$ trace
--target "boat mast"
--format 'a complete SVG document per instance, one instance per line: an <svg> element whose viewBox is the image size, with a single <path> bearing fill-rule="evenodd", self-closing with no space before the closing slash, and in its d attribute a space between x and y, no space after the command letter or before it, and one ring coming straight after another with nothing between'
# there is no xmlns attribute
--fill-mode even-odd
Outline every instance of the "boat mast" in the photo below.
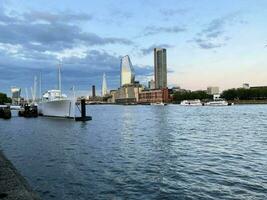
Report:
<svg viewBox="0 0 267 200"><path fill-rule="evenodd" d="M60 92L60 97L61 95L61 69L62 61L59 61L58 70L58 89Z"/></svg>
<svg viewBox="0 0 267 200"><path fill-rule="evenodd" d="M28 92L28 88L25 88L26 100L27 104L29 104L29 99Z"/></svg>
<svg viewBox="0 0 267 200"><path fill-rule="evenodd" d="M32 102L35 103L36 99L36 95L37 83L37 76L34 76L34 82L33 87L31 87L32 98Z"/></svg>
<svg viewBox="0 0 267 200"><path fill-rule="evenodd" d="M42 98L42 84L41 86L42 82L42 76L40 75L42 75L40 71L39 80L39 97L41 102Z"/></svg>

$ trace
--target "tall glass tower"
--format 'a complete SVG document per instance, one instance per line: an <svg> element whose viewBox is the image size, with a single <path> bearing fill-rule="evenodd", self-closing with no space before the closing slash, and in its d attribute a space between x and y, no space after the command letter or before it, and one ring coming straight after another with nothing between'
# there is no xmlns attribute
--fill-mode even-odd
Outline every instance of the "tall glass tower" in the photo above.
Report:
<svg viewBox="0 0 267 200"><path fill-rule="evenodd" d="M154 72L155 88L158 89L166 88L167 86L167 53L166 49L162 48L155 48L154 51Z"/></svg>
<svg viewBox="0 0 267 200"><path fill-rule="evenodd" d="M123 57L122 56L121 63L121 78L120 82L121 86L128 84L133 84L135 80L135 73L129 56L127 55Z"/></svg>
<svg viewBox="0 0 267 200"><path fill-rule="evenodd" d="M103 76L102 89L102 95L103 97L108 94L107 87L106 76L104 72Z"/></svg>

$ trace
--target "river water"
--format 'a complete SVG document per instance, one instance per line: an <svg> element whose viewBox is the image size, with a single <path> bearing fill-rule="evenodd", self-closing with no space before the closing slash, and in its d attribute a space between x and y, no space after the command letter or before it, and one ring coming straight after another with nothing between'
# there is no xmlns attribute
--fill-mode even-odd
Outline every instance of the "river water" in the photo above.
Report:
<svg viewBox="0 0 267 200"><path fill-rule="evenodd" d="M92 121L84 123L67 120L41 117L33 119L14 117L10 120L0 120L0 147L15 166L44 200L103 199L194 199L229 199L248 200L267 199L267 106L262 105L248 106L213 107L183 107L178 105L160 106L119 106L104 105L100 106L88 106L88 113L93 117Z"/></svg>

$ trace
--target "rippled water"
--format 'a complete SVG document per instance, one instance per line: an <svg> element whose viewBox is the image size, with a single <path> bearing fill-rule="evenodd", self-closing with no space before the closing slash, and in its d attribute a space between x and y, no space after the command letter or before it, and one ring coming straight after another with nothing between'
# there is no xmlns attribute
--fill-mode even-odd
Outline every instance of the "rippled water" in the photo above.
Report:
<svg viewBox="0 0 267 200"><path fill-rule="evenodd" d="M93 117L93 121L83 123L66 120L45 118L27 119L15 117L8 121L0 120L0 147L43 199L138 199L267 199L267 106L198 107L184 107L171 105L166 107L156 106L92 106L88 107L90 113Z"/></svg>

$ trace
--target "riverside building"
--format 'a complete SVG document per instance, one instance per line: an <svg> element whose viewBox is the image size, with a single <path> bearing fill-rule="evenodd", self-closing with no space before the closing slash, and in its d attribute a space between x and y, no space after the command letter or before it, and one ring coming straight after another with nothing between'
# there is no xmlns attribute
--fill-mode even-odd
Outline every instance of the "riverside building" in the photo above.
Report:
<svg viewBox="0 0 267 200"><path fill-rule="evenodd" d="M170 99L169 91L168 88L164 88L162 89L144 90L143 91L139 93L139 103L143 104L158 103L168 103Z"/></svg>
<svg viewBox="0 0 267 200"><path fill-rule="evenodd" d="M129 56L127 55L123 57L122 56L121 63L121 71L120 86L132 84L134 84L135 78L135 73Z"/></svg>
<svg viewBox="0 0 267 200"><path fill-rule="evenodd" d="M21 98L21 89L16 87L12 87L11 89L12 99L12 104L15 105L19 105Z"/></svg>
<svg viewBox="0 0 267 200"><path fill-rule="evenodd" d="M121 59L120 69L121 71L120 84L120 88L117 89L119 90L112 91L110 95L111 95L110 101L113 103L124 104L134 104L138 102L139 100L139 93L143 90L143 86L137 82L135 80L135 74L134 69L129 56L127 55Z"/></svg>
<svg viewBox="0 0 267 200"><path fill-rule="evenodd" d="M155 88L158 89L167 88L167 50L163 48L155 48L154 51L154 72Z"/></svg>
<svg viewBox="0 0 267 200"><path fill-rule="evenodd" d="M155 89L155 81L154 80L150 80L149 82L148 80L148 88L151 89Z"/></svg>
<svg viewBox="0 0 267 200"><path fill-rule="evenodd" d="M211 86L209 87L207 87L207 94L211 95L215 95L220 94L220 90L219 87L215 87Z"/></svg>
<svg viewBox="0 0 267 200"><path fill-rule="evenodd" d="M103 97L107 95L108 93L107 87L106 76L104 72L103 76L102 87L102 95Z"/></svg>

